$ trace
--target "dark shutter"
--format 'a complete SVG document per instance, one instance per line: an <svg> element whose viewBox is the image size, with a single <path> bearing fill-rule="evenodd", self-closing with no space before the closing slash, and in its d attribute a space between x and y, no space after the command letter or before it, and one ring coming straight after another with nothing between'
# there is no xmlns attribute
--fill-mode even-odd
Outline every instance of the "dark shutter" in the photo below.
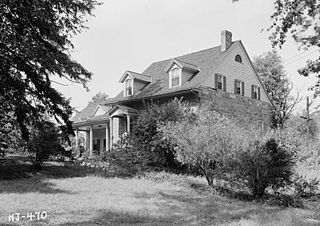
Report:
<svg viewBox="0 0 320 226"><path fill-rule="evenodd" d="M215 89L218 90L218 76L220 75L216 74L215 75Z"/></svg>
<svg viewBox="0 0 320 226"><path fill-rule="evenodd" d="M234 82L234 93L237 94L237 79L235 79Z"/></svg>
<svg viewBox="0 0 320 226"><path fill-rule="evenodd" d="M240 95L244 96L244 82L241 82L241 84L242 88L241 86L242 94Z"/></svg>
<svg viewBox="0 0 320 226"><path fill-rule="evenodd" d="M260 100L260 87L258 87L258 100Z"/></svg>
<svg viewBox="0 0 320 226"><path fill-rule="evenodd" d="M227 77L223 76L223 91L226 91L226 78Z"/></svg>
<svg viewBox="0 0 320 226"><path fill-rule="evenodd" d="M251 98L254 99L254 85L251 85Z"/></svg>

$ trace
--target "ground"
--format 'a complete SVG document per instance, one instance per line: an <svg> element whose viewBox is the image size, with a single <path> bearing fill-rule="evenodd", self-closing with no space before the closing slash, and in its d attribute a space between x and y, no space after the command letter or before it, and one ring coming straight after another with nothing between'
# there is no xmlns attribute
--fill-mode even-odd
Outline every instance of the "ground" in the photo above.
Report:
<svg viewBox="0 0 320 226"><path fill-rule="evenodd" d="M115 178L108 178L89 175L87 171L55 162L48 163L39 173L31 171L30 165L15 161L16 167L9 172L8 166L1 166L0 175L0 225L149 225L282 225L320 225L320 213L315 209L301 208L283 208L261 204L257 202L242 201L212 194L205 189L201 189L206 183L203 178L190 178L194 186L183 186L169 182L156 182L142 178ZM8 222L8 216L14 213L24 214L47 211L47 216L45 220L39 221L35 219L12 222Z"/></svg>

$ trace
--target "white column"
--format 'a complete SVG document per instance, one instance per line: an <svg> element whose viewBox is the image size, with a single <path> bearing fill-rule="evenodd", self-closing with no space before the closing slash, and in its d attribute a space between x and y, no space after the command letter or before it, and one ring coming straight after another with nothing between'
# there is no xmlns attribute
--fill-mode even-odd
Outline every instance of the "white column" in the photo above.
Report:
<svg viewBox="0 0 320 226"><path fill-rule="evenodd" d="M109 151L110 150L109 145L109 138L110 140L109 135L109 123L107 123L106 126L106 132L105 130L106 135L105 138L106 142L105 147L106 145L106 151Z"/></svg>
<svg viewBox="0 0 320 226"><path fill-rule="evenodd" d="M127 123L127 133L130 133L130 115L126 115Z"/></svg>
<svg viewBox="0 0 320 226"><path fill-rule="evenodd" d="M75 146L77 152L78 150L78 129L76 126L75 137L76 141Z"/></svg>
<svg viewBox="0 0 320 226"><path fill-rule="evenodd" d="M113 144L113 117L111 117L110 120L110 150L112 148Z"/></svg>
<svg viewBox="0 0 320 226"><path fill-rule="evenodd" d="M89 151L91 157L93 153L93 125L90 125L90 142L89 140L90 144L90 148Z"/></svg>

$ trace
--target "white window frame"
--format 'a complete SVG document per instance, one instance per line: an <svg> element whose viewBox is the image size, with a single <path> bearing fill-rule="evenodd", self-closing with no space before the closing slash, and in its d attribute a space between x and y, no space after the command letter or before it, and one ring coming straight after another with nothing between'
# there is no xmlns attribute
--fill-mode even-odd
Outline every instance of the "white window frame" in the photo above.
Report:
<svg viewBox="0 0 320 226"><path fill-rule="evenodd" d="M241 95L242 95L242 81L238 80L236 80L236 94ZM239 94L238 91L238 87L239 89Z"/></svg>
<svg viewBox="0 0 320 226"><path fill-rule="evenodd" d="M127 78L124 83L124 95L125 97L130 96L134 95L133 94L133 79L131 78ZM126 85L130 82L132 83L130 84L131 86L131 94L128 94L127 90L128 90L129 87L130 89L130 86L128 86Z"/></svg>
<svg viewBox="0 0 320 226"><path fill-rule="evenodd" d="M224 81L223 77L225 76L222 75L218 75L217 88L219 90L223 90L224 85ZM219 83L221 83L221 88L219 87Z"/></svg>
<svg viewBox="0 0 320 226"><path fill-rule="evenodd" d="M258 99L258 86L254 85L253 86L253 99L259 100Z"/></svg>
<svg viewBox="0 0 320 226"><path fill-rule="evenodd" d="M172 68L169 73L169 88L171 88L180 87L181 85L181 75L182 71L180 67L176 66L172 67ZM179 78L179 84L175 85L172 84L174 78L178 78L177 77ZM177 71L177 75L173 75L173 74L176 70Z"/></svg>

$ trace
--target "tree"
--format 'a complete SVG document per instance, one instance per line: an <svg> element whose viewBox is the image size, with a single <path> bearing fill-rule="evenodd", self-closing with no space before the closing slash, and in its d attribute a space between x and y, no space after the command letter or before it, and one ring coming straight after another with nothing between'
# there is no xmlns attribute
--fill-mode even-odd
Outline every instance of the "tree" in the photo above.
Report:
<svg viewBox="0 0 320 226"><path fill-rule="evenodd" d="M273 103L272 112L272 128L283 128L284 124L289 118L291 116L295 106L300 100L298 93L296 97L291 96L292 88L291 84L287 77L284 67L283 68L281 57L275 52L268 52L259 56L255 57L253 64L265 87L266 91L270 98Z"/></svg>
<svg viewBox="0 0 320 226"><path fill-rule="evenodd" d="M272 25L268 29L271 33L270 38L273 47L277 47L281 48L286 41L289 34L299 45L299 49L303 48L307 50L313 48L320 51L320 26L318 22L320 19L320 2L317 0L275 0L274 3L275 12L271 15ZM313 88L320 86L320 54L317 60L308 60L305 66L297 71L304 76L308 76L311 74L315 74L318 79ZM315 89L315 95L319 95L319 89ZM239 0L232 0L235 2Z"/></svg>
<svg viewBox="0 0 320 226"><path fill-rule="evenodd" d="M94 97L93 95L91 102L92 100L92 102L101 103L107 100L109 97L106 93L101 92L97 93Z"/></svg>
<svg viewBox="0 0 320 226"><path fill-rule="evenodd" d="M24 140L28 140L30 132L28 128L31 125L41 121L44 114L54 118L59 122L65 122L69 132L72 132L72 127L69 118L72 112L69 101L51 85L55 77L64 78L73 82L81 84L86 87L86 83L90 79L92 74L71 57L70 52L73 46L70 38L85 28L84 24L86 21L85 17L87 14L91 15L92 11L99 3L95 0L57 0L53 1L35 0L4 0L0 2L0 27L1 31L0 36L0 87L1 105L11 106L0 111L1 117L1 121L5 120L10 123L6 115L11 115L21 131L21 135ZM7 136L1 130L1 136Z"/></svg>
<svg viewBox="0 0 320 226"><path fill-rule="evenodd" d="M190 121L186 120L176 123L170 123L162 128L162 132L166 138L171 140L172 143L176 144L176 159L183 164L190 165L198 168L203 173L207 180L209 186L213 186L213 178L215 173L232 159L237 158L238 153L242 150L246 143L246 133L233 121L213 111L209 111L205 109L200 109L195 118Z"/></svg>
<svg viewBox="0 0 320 226"><path fill-rule="evenodd" d="M64 153L64 149L59 141L63 138L60 135L61 131L51 122L47 121L43 121L39 122L32 126L32 130L30 133L30 138L28 142L26 142L26 149L32 162L33 162L34 166L38 168L42 166L43 162L51 156Z"/></svg>
<svg viewBox="0 0 320 226"><path fill-rule="evenodd" d="M293 171L294 161L293 154L284 148L279 145L275 139L271 138L266 141L254 140L256 141L250 143L249 147L245 150L239 153L238 158L235 159L235 166L233 170L233 174L235 174L237 179L239 179L243 181L245 185L249 188L252 194L257 197L260 197L264 195L266 188L271 187L275 190L284 186L290 183L294 170Z"/></svg>

